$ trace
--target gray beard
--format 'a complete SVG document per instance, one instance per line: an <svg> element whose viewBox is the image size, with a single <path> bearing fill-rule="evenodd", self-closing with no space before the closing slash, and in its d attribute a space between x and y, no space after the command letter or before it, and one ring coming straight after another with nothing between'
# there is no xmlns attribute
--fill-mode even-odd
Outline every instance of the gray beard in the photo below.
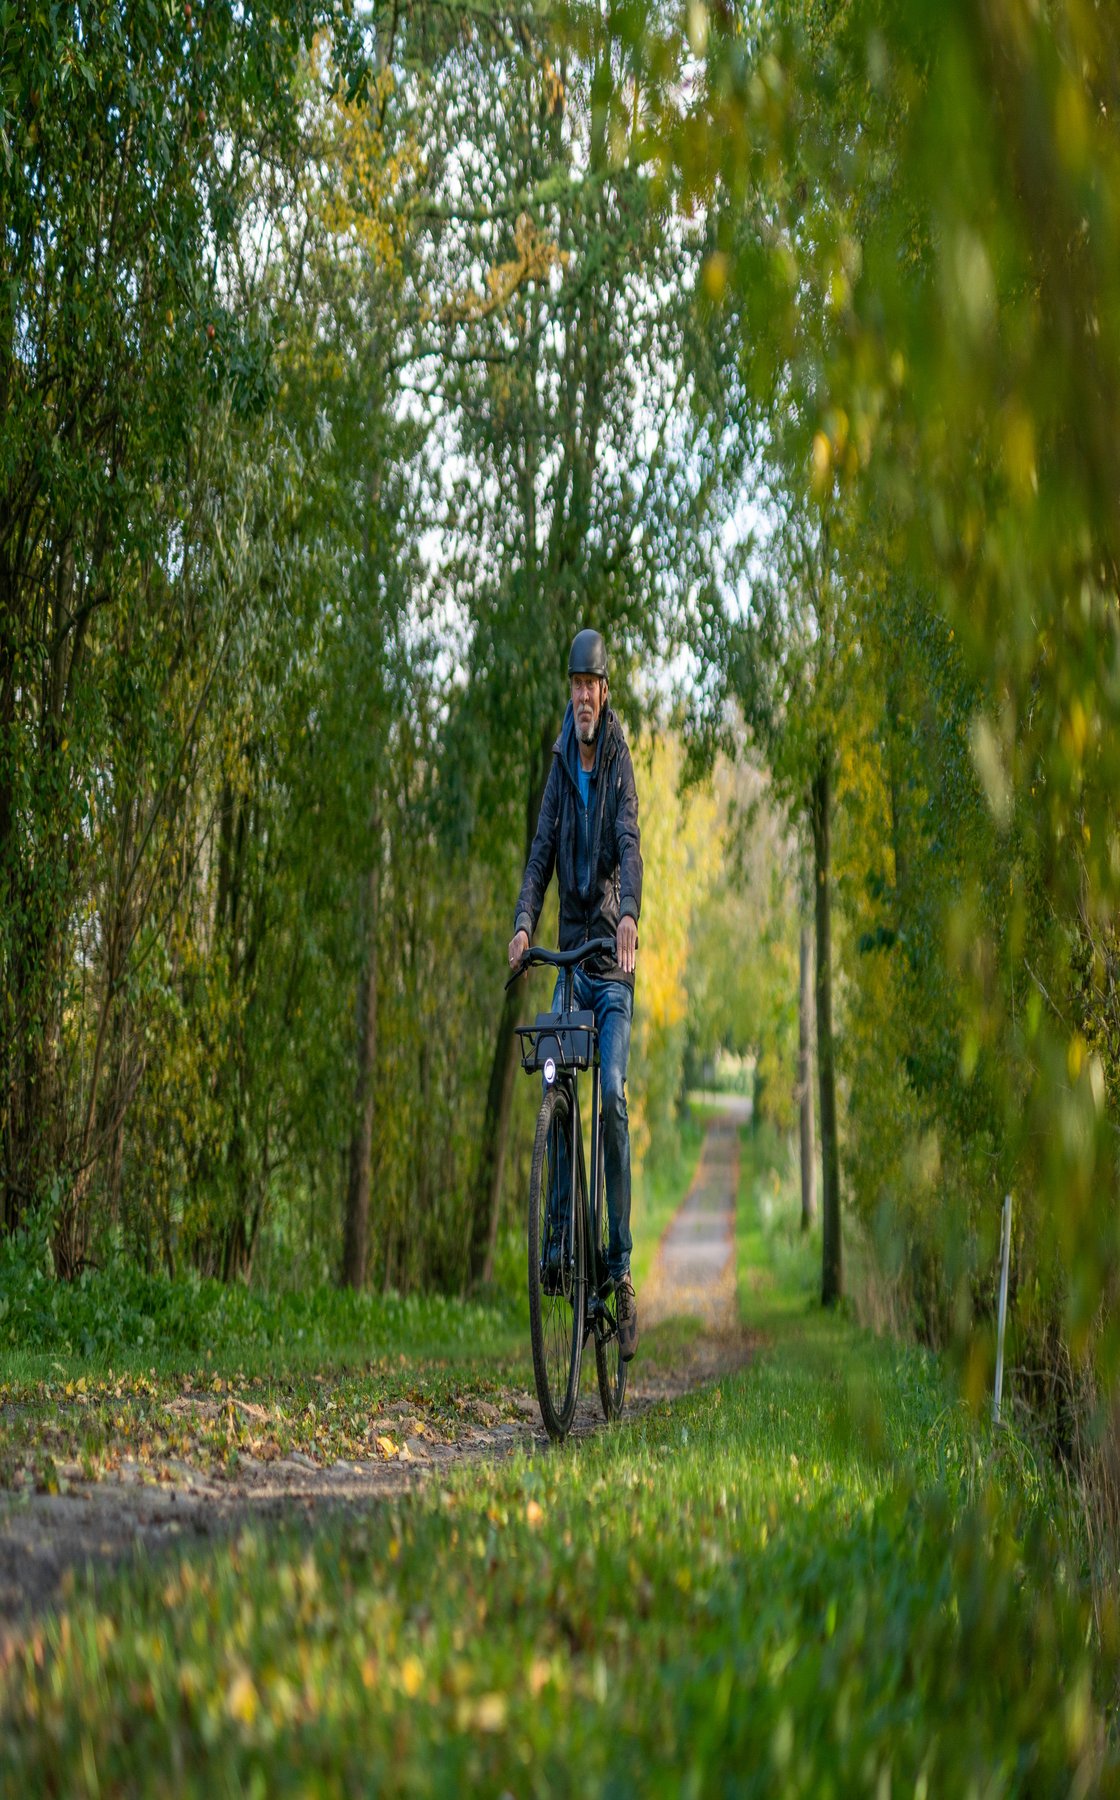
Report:
<svg viewBox="0 0 1120 1800"><path fill-rule="evenodd" d="M588 746L593 746L596 742L602 720L602 714L594 726L581 726L577 718L576 723L577 740Z"/></svg>

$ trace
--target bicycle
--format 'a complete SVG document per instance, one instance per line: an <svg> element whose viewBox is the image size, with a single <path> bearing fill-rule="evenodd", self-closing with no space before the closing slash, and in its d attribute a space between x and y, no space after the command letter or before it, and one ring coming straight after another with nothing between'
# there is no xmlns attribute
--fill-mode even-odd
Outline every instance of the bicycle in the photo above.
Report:
<svg viewBox="0 0 1120 1800"><path fill-rule="evenodd" d="M574 969L594 954L615 952L614 939L593 939L567 953L531 948L506 985L510 985L534 965L548 965L564 971L561 1011L539 1014L534 1024L517 1027L524 1071L542 1076L544 1092L537 1121L530 1177L527 1238L530 1330L537 1397L546 1431L557 1441L570 1431L578 1396L584 1345L593 1335L600 1400L607 1421L619 1418L624 1403L628 1366L621 1356L616 1313L610 1302L615 1288L607 1268L607 1224L600 1100L600 1061L594 1013L573 1008ZM592 1071L591 1191L588 1186L579 1098L579 1075ZM566 1151L568 1206L561 1205L560 1182Z"/></svg>

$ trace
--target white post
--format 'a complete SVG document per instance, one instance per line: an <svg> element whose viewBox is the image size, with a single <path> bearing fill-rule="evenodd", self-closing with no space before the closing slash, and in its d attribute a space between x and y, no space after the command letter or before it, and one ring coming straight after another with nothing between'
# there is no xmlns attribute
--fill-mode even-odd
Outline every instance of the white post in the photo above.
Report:
<svg viewBox="0 0 1120 1800"><path fill-rule="evenodd" d="M1002 1214L1001 1247L1001 1267L998 1309L997 1354L992 1418L997 1427L1001 1421L1001 1412L1004 1360L1004 1350L1010 1255L1012 1198L1009 1192L1005 1197Z"/></svg>

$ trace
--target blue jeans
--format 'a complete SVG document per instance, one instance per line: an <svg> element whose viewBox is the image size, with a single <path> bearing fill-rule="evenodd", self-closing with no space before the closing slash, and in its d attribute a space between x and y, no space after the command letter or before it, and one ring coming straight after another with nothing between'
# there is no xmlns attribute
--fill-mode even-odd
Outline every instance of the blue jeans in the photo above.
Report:
<svg viewBox="0 0 1120 1800"><path fill-rule="evenodd" d="M573 1001L576 1009L593 1011L598 1032L601 1070L601 1111L608 1224L608 1271L616 1282L629 1271L632 1240L630 1225L631 1203L631 1175L627 1104L625 1092L633 1010L633 990L626 982L598 978L577 967L574 973ZM557 1175L562 1220L566 1222L570 1192L568 1145L566 1138L559 1147ZM564 976L561 972L553 999L553 1012L559 1011L564 1001Z"/></svg>

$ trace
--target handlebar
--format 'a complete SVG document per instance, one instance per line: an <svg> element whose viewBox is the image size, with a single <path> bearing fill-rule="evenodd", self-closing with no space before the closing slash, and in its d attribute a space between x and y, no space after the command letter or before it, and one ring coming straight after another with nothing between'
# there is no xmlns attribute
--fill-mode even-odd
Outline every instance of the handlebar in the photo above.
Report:
<svg viewBox="0 0 1120 1800"><path fill-rule="evenodd" d="M505 984L507 991L532 966L544 964L563 969L574 968L596 954L616 954L617 948L616 939L609 937L600 937L586 942L569 951L549 951L535 946L531 947Z"/></svg>

